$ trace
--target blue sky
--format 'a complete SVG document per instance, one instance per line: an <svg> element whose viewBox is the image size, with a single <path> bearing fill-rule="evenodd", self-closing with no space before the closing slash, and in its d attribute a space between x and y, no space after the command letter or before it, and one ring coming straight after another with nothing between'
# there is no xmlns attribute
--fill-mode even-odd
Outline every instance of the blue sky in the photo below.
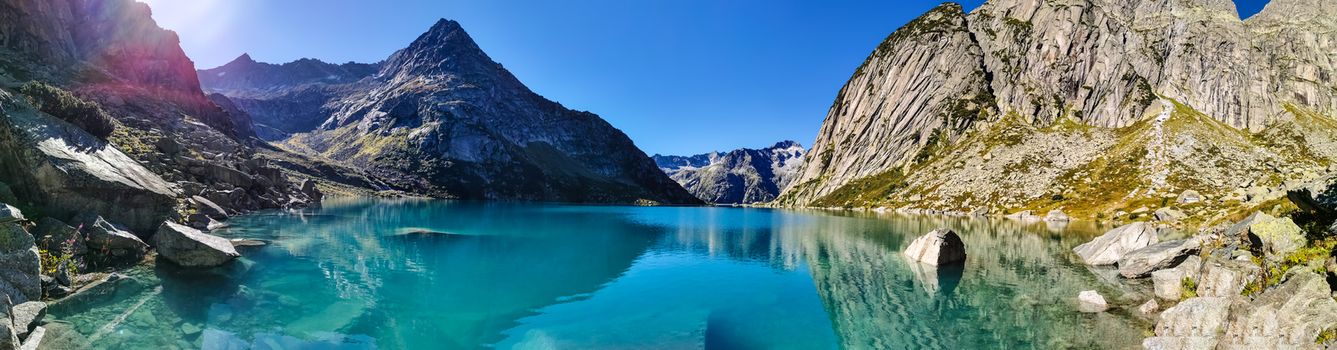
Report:
<svg viewBox="0 0 1337 350"><path fill-rule="evenodd" d="M405 46L440 18L458 20L492 58L507 67L531 89L570 108L595 112L628 134L646 153L692 154L743 147L763 147L788 138L810 146L837 91L875 46L893 30L940 3L922 0L799 1L755 0L591 0L563 1L478 0L466 1L422 0L369 1L361 0L141 0L153 6L160 25L180 32L183 47L200 68L213 68L247 52L260 61L280 63L306 57L333 62L374 62ZM1244 17L1258 11L1266 1L1236 0ZM961 1L968 9L978 6L983 0Z"/></svg>

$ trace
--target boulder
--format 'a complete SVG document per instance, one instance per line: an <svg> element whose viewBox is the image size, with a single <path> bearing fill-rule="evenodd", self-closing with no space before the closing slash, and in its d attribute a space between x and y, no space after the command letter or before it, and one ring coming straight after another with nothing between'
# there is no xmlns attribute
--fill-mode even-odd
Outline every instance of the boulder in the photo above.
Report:
<svg viewBox="0 0 1337 350"><path fill-rule="evenodd" d="M1157 242L1157 230L1145 222L1135 222L1109 231L1091 241L1076 247L1073 250L1082 260L1086 265L1109 265L1117 263L1126 253L1146 247Z"/></svg>
<svg viewBox="0 0 1337 350"><path fill-rule="evenodd" d="M1059 209L1055 209L1048 212L1043 221L1054 223L1062 223L1070 221L1070 217L1065 213Z"/></svg>
<svg viewBox="0 0 1337 350"><path fill-rule="evenodd" d="M209 267L218 266L228 262L240 255L232 245L230 241L224 238L206 234L192 228L169 222L164 222L153 238L154 246L158 251L159 255L179 265L187 267Z"/></svg>
<svg viewBox="0 0 1337 350"><path fill-rule="evenodd" d="M1151 273L1153 284L1154 293L1158 297L1165 300L1180 300L1183 294L1183 279L1188 278L1196 282L1199 278L1202 262L1200 258L1196 256L1189 256L1174 268L1159 270Z"/></svg>
<svg viewBox="0 0 1337 350"><path fill-rule="evenodd" d="M315 181L308 179L302 181L300 187L300 191L313 201L317 203L323 199L323 193L318 188ZM982 216L987 215L987 209L985 209L984 213L975 216ZM971 214L979 213L979 209L978 209Z"/></svg>
<svg viewBox="0 0 1337 350"><path fill-rule="evenodd" d="M0 154L0 180L10 185L17 196L31 202L48 216L59 217L71 217L86 210L105 214L109 219L127 226L133 230L151 232L159 222L175 212L177 192L172 185L107 142L57 118L39 112L9 96L0 96L0 103L4 104L6 113L0 113L0 149L9 150Z"/></svg>
<svg viewBox="0 0 1337 350"><path fill-rule="evenodd" d="M1305 246L1307 242L1304 231L1293 222L1290 217L1284 218L1274 218L1270 220L1261 220L1249 226L1249 237L1251 241L1261 244L1261 250L1270 256L1283 257Z"/></svg>
<svg viewBox="0 0 1337 350"><path fill-rule="evenodd" d="M1210 259L1204 263L1201 276L1197 282L1197 295L1201 297L1230 297L1239 296L1247 284L1257 279L1262 269L1251 262L1235 260L1228 260Z"/></svg>
<svg viewBox="0 0 1337 350"><path fill-rule="evenodd" d="M1218 335L1224 330L1231 305L1231 299L1220 297L1196 297L1185 300L1161 313L1160 318L1154 329L1155 336L1144 339L1143 346L1147 349L1214 349L1219 342Z"/></svg>
<svg viewBox="0 0 1337 350"><path fill-rule="evenodd" d="M32 300L39 300L41 296L41 282L40 278L41 262L33 237L21 226L14 222L0 224L0 294L7 295L11 303L20 303Z"/></svg>
<svg viewBox="0 0 1337 350"><path fill-rule="evenodd" d="M45 337L46 329L39 326L34 329L23 341L22 345L17 350L38 350L42 341ZM60 347L52 347L56 349Z"/></svg>
<svg viewBox="0 0 1337 350"><path fill-rule="evenodd" d="M1200 202L1202 201L1202 197L1200 193L1196 191L1192 190L1186 190L1180 194L1177 198L1176 202L1180 204L1188 204Z"/></svg>
<svg viewBox="0 0 1337 350"><path fill-rule="evenodd" d="M1198 252L1200 248L1200 240L1196 238L1189 238L1154 244L1125 254L1118 262L1119 274L1126 278L1141 278L1148 277L1155 271L1171 267L1177 265L1190 255Z"/></svg>
<svg viewBox="0 0 1337 350"><path fill-rule="evenodd" d="M1157 221L1164 222L1176 222L1187 218L1187 215L1175 209L1169 208L1160 208L1154 212L1154 216Z"/></svg>
<svg viewBox="0 0 1337 350"><path fill-rule="evenodd" d="M1337 326L1337 302L1332 298L1331 291L1324 277L1310 271L1291 274L1288 280L1256 297L1251 303L1238 303L1232 311L1228 327L1221 344L1227 348L1244 349L1294 349L1312 347L1320 332Z"/></svg>
<svg viewBox="0 0 1337 350"><path fill-rule="evenodd" d="M963 262L966 257L966 250L963 242L957 234L950 229L940 228L915 239L902 254L913 260L935 266L945 265Z"/></svg>
<svg viewBox="0 0 1337 350"><path fill-rule="evenodd" d="M26 220L19 209L4 203L0 203L0 224L9 223Z"/></svg>
<svg viewBox="0 0 1337 350"><path fill-rule="evenodd" d="M138 261L148 250L148 245L142 240L122 226L112 223L95 213L87 212L77 217L76 221L82 226L89 251L90 262L99 265L110 265Z"/></svg>
<svg viewBox="0 0 1337 350"><path fill-rule="evenodd" d="M1098 313L1108 310L1109 306L1105 299L1097 292L1093 290L1081 291L1078 297L1079 311L1087 313Z"/></svg>
<svg viewBox="0 0 1337 350"><path fill-rule="evenodd" d="M33 232L37 244L41 249L45 249L49 252L59 252L68 247L73 255L80 256L88 253L86 242L82 234L80 234L76 228L50 217L45 217L38 220L38 223Z"/></svg>
<svg viewBox="0 0 1337 350"><path fill-rule="evenodd" d="M229 216L228 212L223 208L217 204L203 197L197 195L190 197L190 200L194 206L198 213L206 215L217 220L226 220Z"/></svg>
<svg viewBox="0 0 1337 350"><path fill-rule="evenodd" d="M1138 311L1144 315L1151 315L1156 313L1160 308L1159 304L1155 298L1149 300L1140 306L1139 305Z"/></svg>
<svg viewBox="0 0 1337 350"><path fill-rule="evenodd" d="M1272 221L1276 219L1275 217L1261 212L1255 212L1243 220L1225 229L1222 235L1229 238L1236 238L1242 240L1246 240L1251 226L1257 223Z"/></svg>
<svg viewBox="0 0 1337 350"><path fill-rule="evenodd" d="M32 330L36 328L40 323L41 319L46 315L47 307L46 303L38 301L29 301L14 306L12 314L14 329L17 333L19 338L26 338Z"/></svg>

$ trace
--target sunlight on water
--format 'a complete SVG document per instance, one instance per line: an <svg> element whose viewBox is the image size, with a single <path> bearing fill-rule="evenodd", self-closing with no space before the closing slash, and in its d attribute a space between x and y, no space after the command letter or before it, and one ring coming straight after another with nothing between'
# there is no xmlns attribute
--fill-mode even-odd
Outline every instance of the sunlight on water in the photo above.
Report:
<svg viewBox="0 0 1337 350"><path fill-rule="evenodd" d="M1122 309L1099 315L1077 314L1075 297L1080 290L1098 289L1119 305L1134 305L1148 296L1148 288L1113 283L1112 271L1074 265L1070 248L1091 238L1095 229L1050 228L998 220L927 218L739 208L615 207L410 200L345 200L328 202L324 209L303 214L268 213L233 219L233 227L216 235L267 240L269 246L242 248L244 258L225 267L198 272L165 265L134 268L124 278L52 305L46 348L162 348L261 349L617 348L806 349L837 348L987 348L1136 347L1148 325ZM943 225L960 231L970 254L964 266L938 269L909 262L898 253L912 238Z"/></svg>

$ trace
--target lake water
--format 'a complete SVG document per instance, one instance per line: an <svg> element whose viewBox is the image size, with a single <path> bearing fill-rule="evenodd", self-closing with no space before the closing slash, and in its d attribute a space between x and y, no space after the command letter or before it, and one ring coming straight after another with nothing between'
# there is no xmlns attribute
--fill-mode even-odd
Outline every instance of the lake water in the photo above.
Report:
<svg viewBox="0 0 1337 350"><path fill-rule="evenodd" d="M1091 239L1098 228L1061 228L994 220L712 207L620 207L406 200L334 200L321 209L300 214L270 213L234 218L231 228L214 234L268 240L269 246L240 249L245 257L227 266L207 271L188 271L162 264L129 270L124 278L52 306L46 348L90 347L104 349L462 349L486 347L534 349L814 349L1121 348L1136 347L1150 324L1129 312L1149 295L1149 288L1115 282L1111 269L1091 269L1075 264L1070 248ZM905 260L899 253L913 238L938 227L956 228L969 248L964 267L937 269ZM1075 312L1077 293L1095 288L1122 308L1096 315Z"/></svg>

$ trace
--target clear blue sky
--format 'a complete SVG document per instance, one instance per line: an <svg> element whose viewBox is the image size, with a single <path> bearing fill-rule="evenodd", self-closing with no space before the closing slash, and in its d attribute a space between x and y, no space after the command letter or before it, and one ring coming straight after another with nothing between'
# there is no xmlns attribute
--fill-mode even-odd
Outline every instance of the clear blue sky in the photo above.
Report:
<svg viewBox="0 0 1337 350"><path fill-rule="evenodd" d="M184 48L200 68L213 68L247 52L260 61L279 63L307 57L333 62L376 62L405 46L440 18L458 20L492 58L508 68L533 90L570 108L595 112L628 134L646 153L692 154L743 147L762 147L788 138L809 146L838 90L876 45L895 29L939 3L926 0L795 1L759 0L595 0L561 1L478 0L459 1L435 0L366 1L362 0L142 0L152 5L160 25L180 32ZM1236 0L1243 16L1258 12L1265 0ZM969 0L960 2L971 10L983 0Z"/></svg>

